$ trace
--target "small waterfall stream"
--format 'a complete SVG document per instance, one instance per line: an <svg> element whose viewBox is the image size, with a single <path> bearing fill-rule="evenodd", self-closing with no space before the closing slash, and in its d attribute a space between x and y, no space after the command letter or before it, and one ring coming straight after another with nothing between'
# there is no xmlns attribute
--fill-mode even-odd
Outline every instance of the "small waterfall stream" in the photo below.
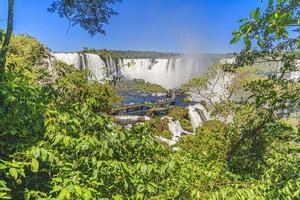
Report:
<svg viewBox="0 0 300 200"><path fill-rule="evenodd" d="M183 135L190 135L194 133L190 132L189 132L183 129L179 121L174 119L170 117L165 117L169 119L169 121L168 125L169 129L172 134L172 138L170 139L169 139L162 137L158 137L161 141L166 143L170 145L175 145Z"/></svg>
<svg viewBox="0 0 300 200"><path fill-rule="evenodd" d="M206 109L200 104L194 104L196 105L192 105L188 106L189 113L189 117L191 121L194 130L194 132L196 128L200 126L202 122L209 120L210 120L210 116Z"/></svg>

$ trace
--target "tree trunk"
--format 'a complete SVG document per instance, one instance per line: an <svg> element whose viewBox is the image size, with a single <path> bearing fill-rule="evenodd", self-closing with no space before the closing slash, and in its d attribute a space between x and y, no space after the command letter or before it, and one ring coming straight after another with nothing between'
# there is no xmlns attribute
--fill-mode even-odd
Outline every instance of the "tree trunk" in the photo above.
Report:
<svg viewBox="0 0 300 200"><path fill-rule="evenodd" d="M3 41L2 47L0 51L0 76L2 75L5 70L6 58L7 53L11 38L13 30L13 26L14 10L14 0L8 0L8 12L7 27L4 42Z"/></svg>

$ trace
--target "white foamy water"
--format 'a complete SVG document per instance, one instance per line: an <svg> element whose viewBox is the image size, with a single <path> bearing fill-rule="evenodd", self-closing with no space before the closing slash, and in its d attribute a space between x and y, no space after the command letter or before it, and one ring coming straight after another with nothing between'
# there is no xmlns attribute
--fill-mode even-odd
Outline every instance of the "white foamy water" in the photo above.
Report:
<svg viewBox="0 0 300 200"><path fill-rule="evenodd" d="M166 88L175 88L195 77L205 72L207 68L207 65L199 59L187 58L176 58L172 59L158 59L154 60L148 59L134 59L135 64L132 66L126 66L121 69L121 74L126 78L130 80L135 79L142 79L149 82L154 83L161 85ZM130 60L126 59L122 62L126 63L130 62Z"/></svg>
<svg viewBox="0 0 300 200"><path fill-rule="evenodd" d="M70 65L74 65L78 69L89 69L94 77L93 79L98 81L102 80L107 73L117 75L121 75L127 79L131 80L134 79L142 79L148 82L159 84L168 89L175 88L195 77L203 73L207 70L208 65L213 61L203 56L195 58L196 57L187 57L164 59L113 59L110 57L101 57L95 54L79 53L53 53L53 57ZM132 63L133 60L133 65L128 66L125 64Z"/></svg>
<svg viewBox="0 0 300 200"><path fill-rule="evenodd" d="M82 70L86 69L90 70L92 80L101 81L102 81L105 76L105 63L98 55L92 54L87 54L69 53L54 53L53 55L56 60L59 60L66 63L66 64L73 65L77 69L82 69Z"/></svg>
<svg viewBox="0 0 300 200"><path fill-rule="evenodd" d="M170 139L169 139L162 137L158 137L160 140L170 145L172 145L176 144L183 135L189 135L194 133L190 132L189 132L183 129L179 121L177 120L175 120L170 117L165 117L169 119L169 121L168 125L169 129L172 134L172 138Z"/></svg>
<svg viewBox="0 0 300 200"><path fill-rule="evenodd" d="M188 106L189 113L189 117L194 130L198 127L205 121L210 120L210 116L209 114L204 107L200 104L194 104L196 105L192 105Z"/></svg>
<svg viewBox="0 0 300 200"><path fill-rule="evenodd" d="M292 72L291 71L290 78L291 80L295 80L296 81L300 79L300 60L297 60L296 63L296 71Z"/></svg>

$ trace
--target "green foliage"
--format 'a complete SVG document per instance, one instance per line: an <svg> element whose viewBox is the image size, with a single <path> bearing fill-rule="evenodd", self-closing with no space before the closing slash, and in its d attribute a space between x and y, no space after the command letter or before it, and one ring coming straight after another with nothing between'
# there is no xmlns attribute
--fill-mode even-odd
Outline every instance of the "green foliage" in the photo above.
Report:
<svg viewBox="0 0 300 200"><path fill-rule="evenodd" d="M179 107L174 107L172 108L171 108L168 114L168 116L169 116L176 120L187 119L188 119L188 110L187 108Z"/></svg>
<svg viewBox="0 0 300 200"><path fill-rule="evenodd" d="M53 13L57 12L60 17L64 17L69 21L71 26L79 25L92 36L96 35L98 33L105 34L104 27L103 29L104 24L108 24L109 19L113 16L118 14L114 9L114 5L120 2L120 0L107 0L87 2L87 1L62 0L61 0L54 0L48 9L48 11Z"/></svg>
<svg viewBox="0 0 300 200"><path fill-rule="evenodd" d="M172 117L174 119L179 121L183 129L187 131L193 132L193 128L191 123L189 119L188 110L187 108L179 107L175 107L171 108L168 114L168 116Z"/></svg>
<svg viewBox="0 0 300 200"><path fill-rule="evenodd" d="M9 49L9 60L10 60L15 63L16 62L22 62L23 66L25 64L33 66L36 66L37 64L41 64L43 58L47 58L48 54L49 54L43 45L38 41L34 38L28 35L17 35L12 38Z"/></svg>
<svg viewBox="0 0 300 200"><path fill-rule="evenodd" d="M191 122L187 119L183 119L179 120L179 121L183 129L187 131L193 132L193 128Z"/></svg>
<svg viewBox="0 0 300 200"><path fill-rule="evenodd" d="M136 79L129 81L125 80L119 81L115 86L116 90L120 92L139 92L152 94L155 93L165 93L166 91L166 89L161 86L157 84L153 84L148 82L146 82L143 80Z"/></svg>
<svg viewBox="0 0 300 200"><path fill-rule="evenodd" d="M100 49L86 48L82 48L84 49L80 52L87 53L93 53L97 54L101 56L110 56L115 58L134 59L140 59L138 58L145 59L166 58L175 58L180 56L180 54L172 53L167 53L152 51L130 51L114 50Z"/></svg>
<svg viewBox="0 0 300 200"><path fill-rule="evenodd" d="M233 33L234 37L230 43L234 43L238 41L243 37L247 52L251 48L253 40L257 42L257 46L262 49L268 51L272 50L274 44L279 48L289 50L292 48L299 48L300 41L298 36L300 23L299 22L299 12L300 4L299 0L287 0L277 1L269 0L267 8L264 10L257 8L251 13L249 18L243 19L239 21L243 23L239 30ZM297 37L293 37L294 34Z"/></svg>
<svg viewBox="0 0 300 200"><path fill-rule="evenodd" d="M160 118L156 117L158 118L151 119L148 123L151 128L157 136L161 136L167 138L167 139L171 139L172 138L172 134L169 130L168 123L169 123L169 119L167 118Z"/></svg>
<svg viewBox="0 0 300 200"><path fill-rule="evenodd" d="M172 133L168 130L164 130L160 133L160 137L161 136L168 139L172 139Z"/></svg>
<svg viewBox="0 0 300 200"><path fill-rule="evenodd" d="M216 116L230 116L232 120L213 120L205 122L196 131L195 135L186 136L180 139L178 151L171 151L171 148L158 141L157 135L169 137L168 119L154 119L149 122L136 125L129 130L115 125L107 114L116 98L114 90L108 84L101 84L88 80L89 71L78 71L73 67L60 62L53 63L50 69L43 61L48 51L34 39L26 36L14 36L9 52L8 67L0 83L0 198L5 199L300 199L300 170L299 125L282 118L299 105L299 83L284 78L285 73L295 69L295 51L265 52L244 52L238 56L235 64L212 70L207 75L193 80L185 86L193 86L196 92L215 85L209 80L218 76L232 75L231 83L226 88L230 95L222 97L218 102L210 102L215 108ZM257 77L255 70L248 67L262 58L281 60L282 66L279 76ZM278 0L275 8L270 0L270 11L265 12L258 9L251 13L251 20L263 20L269 12L275 14L270 16L271 21L274 17L283 23L284 13L276 13L287 6L291 9L287 13L295 11L294 7L299 1ZM175 107L168 114L181 122L184 128L189 129L187 109ZM268 23L261 22L261 28L269 29ZM248 34L256 31L255 26ZM284 26L278 23L277 28ZM236 98L242 91L243 95ZM225 73L222 69L230 70Z"/></svg>
<svg viewBox="0 0 300 200"><path fill-rule="evenodd" d="M229 145L229 138L226 138L226 128L227 130L226 124L219 121L207 121L201 127L196 130L195 136L183 137L180 142L180 147L185 151L189 152L194 158L199 160L206 159L210 162L214 160L223 160L224 162L225 157L225 153L227 152Z"/></svg>

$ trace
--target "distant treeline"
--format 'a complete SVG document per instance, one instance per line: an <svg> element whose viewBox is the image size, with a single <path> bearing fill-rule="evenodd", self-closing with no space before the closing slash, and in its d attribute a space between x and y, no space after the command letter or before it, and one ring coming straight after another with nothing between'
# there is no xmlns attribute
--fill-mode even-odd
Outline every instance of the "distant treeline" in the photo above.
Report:
<svg viewBox="0 0 300 200"><path fill-rule="evenodd" d="M168 52L147 51L143 51L125 50L127 51L121 50L112 50L102 49L86 48L82 48L84 49L80 52L83 53L92 53L97 54L101 56L109 56L119 58L134 59L138 59L149 58L149 59L153 58L157 59L158 58L174 58L182 56L184 54ZM234 55L232 54L204 54L207 55L209 57L219 58L223 58L228 57Z"/></svg>
<svg viewBox="0 0 300 200"><path fill-rule="evenodd" d="M181 54L175 53L165 53L153 51L137 51L129 50L125 51L121 50L112 50L102 49L86 48L82 48L84 49L80 52L87 53L94 53L103 56L110 56L114 57L131 59L146 58L168 58L179 57L180 55Z"/></svg>

